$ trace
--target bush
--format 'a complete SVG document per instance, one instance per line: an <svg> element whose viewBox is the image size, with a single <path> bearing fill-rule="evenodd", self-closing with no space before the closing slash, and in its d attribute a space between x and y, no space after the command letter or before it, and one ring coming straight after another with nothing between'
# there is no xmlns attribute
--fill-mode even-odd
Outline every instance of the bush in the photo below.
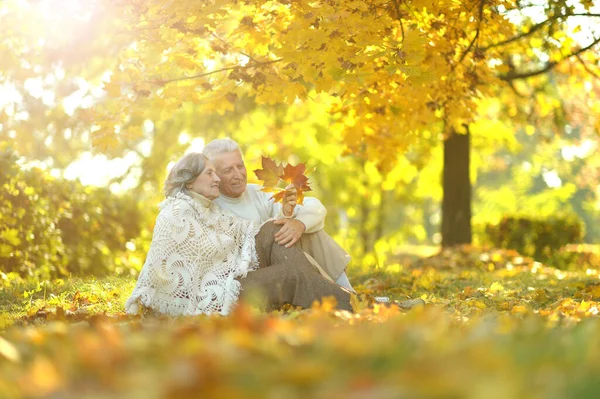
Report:
<svg viewBox="0 0 600 399"><path fill-rule="evenodd" d="M14 156L9 153L5 153L0 156L0 262L3 271L8 272L15 271L22 275L31 275L37 268L43 268L47 275L67 274L67 259L64 255L65 249L57 224L56 210L50 208L56 208L58 204L52 204L49 199L38 195L35 188L28 183L14 162Z"/></svg>
<svg viewBox="0 0 600 399"><path fill-rule="evenodd" d="M584 224L576 215L570 215L555 216L544 218L517 216L506 216L498 224L488 223L485 227L484 241L492 246L500 248L513 249L524 255L532 257L537 260L544 262L553 258L554 253L567 244L580 243L584 236Z"/></svg>
<svg viewBox="0 0 600 399"><path fill-rule="evenodd" d="M600 270L600 245L582 244L570 244L563 247L555 253L551 260L548 261L549 265L562 269L574 271L583 271L590 269Z"/></svg>
<svg viewBox="0 0 600 399"><path fill-rule="evenodd" d="M16 272L23 276L37 276L47 278L75 274L103 275L114 272L116 266L123 267L122 257L127 251L126 244L139 236L142 219L137 200L130 196L116 196L107 189L83 186L80 182L54 178L40 169L23 170L17 166L15 154L5 149L0 155L0 265L4 272Z"/></svg>

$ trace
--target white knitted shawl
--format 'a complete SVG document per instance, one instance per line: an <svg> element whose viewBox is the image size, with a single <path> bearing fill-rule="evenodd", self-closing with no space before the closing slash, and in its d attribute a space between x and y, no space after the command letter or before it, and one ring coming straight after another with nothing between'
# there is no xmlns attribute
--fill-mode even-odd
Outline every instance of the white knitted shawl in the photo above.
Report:
<svg viewBox="0 0 600 399"><path fill-rule="evenodd" d="M127 313L137 314L140 303L158 312L169 315L228 314L238 299L241 287L235 277L245 277L248 271L258 268L258 262L255 246L255 236L260 228L260 223L239 218L213 204L206 208L184 193L179 193L174 197L170 197L160 204L160 212L157 218L150 249L134 290L125 307Z"/></svg>

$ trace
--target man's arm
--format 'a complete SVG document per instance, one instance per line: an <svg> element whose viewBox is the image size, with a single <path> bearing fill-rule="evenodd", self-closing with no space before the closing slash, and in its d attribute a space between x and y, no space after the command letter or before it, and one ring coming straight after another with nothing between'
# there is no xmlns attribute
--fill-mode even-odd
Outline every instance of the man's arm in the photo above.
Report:
<svg viewBox="0 0 600 399"><path fill-rule="evenodd" d="M303 201L303 205L297 204L290 218L284 215L282 203L275 203L271 199L271 194L262 192L260 193L267 196L263 200L268 202L271 207L270 212L270 217L275 218L287 217L301 222L305 227L304 233L313 233L323 229L324 227L327 210L317 198L311 197L305 197Z"/></svg>
<svg viewBox="0 0 600 399"><path fill-rule="evenodd" d="M327 210L317 198L311 197L305 197L302 205L297 205L295 209L295 219L301 221L306 227L305 233L313 233L323 229L324 227Z"/></svg>
<svg viewBox="0 0 600 399"><path fill-rule="evenodd" d="M314 233L324 228L324 224L326 213L326 209L318 199L312 197L304 198L304 205L296 205L296 190L291 190L285 196L283 202L287 204L285 212L282 204L274 202L271 198L271 194L260 191L260 187L248 184L247 191L251 196L266 212L269 218L276 218L276 224L283 225L275 237L276 241L280 244L289 247L293 246L301 237L305 233ZM289 204L293 203L293 213L289 215Z"/></svg>
<svg viewBox="0 0 600 399"><path fill-rule="evenodd" d="M282 201L282 210L284 219L279 219L275 221L275 223L283 226L275 235L275 239L279 244L284 245L289 248L299 241L306 230L306 225L294 213L297 206L297 190L291 186L286 188L286 192ZM310 215L305 212L300 212L300 218L303 218L310 223L315 219L314 214ZM313 210L316 204L313 200L304 210L308 209ZM323 206L322 211L326 210Z"/></svg>
<svg viewBox="0 0 600 399"><path fill-rule="evenodd" d="M292 218L303 223L305 227L305 233L314 233L324 228L325 218L327 210L317 198L311 197L305 197L302 205L296 205ZM254 202L257 201L261 204L256 204L263 208L269 218L276 218L283 217L282 203L276 203L271 199L272 193L263 192L258 185L248 183L247 190Z"/></svg>

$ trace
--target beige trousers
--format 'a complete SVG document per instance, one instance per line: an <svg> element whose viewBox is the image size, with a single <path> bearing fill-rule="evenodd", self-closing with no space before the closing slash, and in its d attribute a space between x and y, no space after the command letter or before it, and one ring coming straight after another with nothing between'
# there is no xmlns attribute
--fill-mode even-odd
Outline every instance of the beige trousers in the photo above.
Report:
<svg viewBox="0 0 600 399"><path fill-rule="evenodd" d="M297 246L287 248L274 242L274 234L282 227L269 222L261 228L256 237L256 247L260 263L259 269L248 273L247 277L239 279L243 289L240 299L252 302L269 310L276 309L287 303L309 309L314 300L318 300L326 296L333 296L337 301L337 308L352 311L350 303L350 293L338 285L320 275L310 263L302 250Z"/></svg>
<svg viewBox="0 0 600 399"><path fill-rule="evenodd" d="M334 282L343 273L351 259L350 255L327 233L323 229L314 233L307 234L303 234L297 245L305 252L309 255L309 259L314 265L313 259L319 264L314 266L320 268L320 272L325 274L330 277Z"/></svg>

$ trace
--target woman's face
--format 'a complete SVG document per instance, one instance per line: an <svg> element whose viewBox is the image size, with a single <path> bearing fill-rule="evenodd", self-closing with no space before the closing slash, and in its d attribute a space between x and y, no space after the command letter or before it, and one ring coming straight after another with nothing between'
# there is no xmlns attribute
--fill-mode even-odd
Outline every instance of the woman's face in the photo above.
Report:
<svg viewBox="0 0 600 399"><path fill-rule="evenodd" d="M215 169L213 165L210 161L206 160L204 169L200 175L188 186L188 190L189 189L203 196L208 199L213 200L219 196L219 185L220 179L217 175Z"/></svg>

